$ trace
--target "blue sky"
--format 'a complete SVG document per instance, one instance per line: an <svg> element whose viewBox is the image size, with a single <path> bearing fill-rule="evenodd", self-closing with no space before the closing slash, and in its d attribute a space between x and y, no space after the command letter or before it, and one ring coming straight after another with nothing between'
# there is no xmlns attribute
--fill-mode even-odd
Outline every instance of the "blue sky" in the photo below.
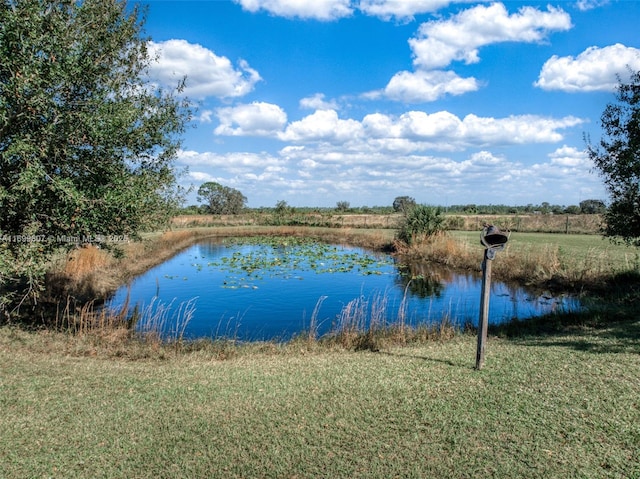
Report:
<svg viewBox="0 0 640 479"><path fill-rule="evenodd" d="M151 82L170 88L186 75L186 94L197 108L192 127L187 132L176 164L189 170L181 181L185 186L214 181L242 191L251 207L273 206L282 199L292 206L334 206L341 200L356 206L389 206L397 196L411 195L419 203L443 206L468 203L522 205L546 202L568 206L586 199L606 199L606 191L585 154L584 134L599 142L601 132L599 119L606 104L613 100L617 74L628 79L627 66L640 71L640 2L595 0L494 2L431 0L270 0L175 1L149 0L146 33L152 38L151 49L158 59L149 72ZM192 192L187 203L196 204L196 195Z"/></svg>

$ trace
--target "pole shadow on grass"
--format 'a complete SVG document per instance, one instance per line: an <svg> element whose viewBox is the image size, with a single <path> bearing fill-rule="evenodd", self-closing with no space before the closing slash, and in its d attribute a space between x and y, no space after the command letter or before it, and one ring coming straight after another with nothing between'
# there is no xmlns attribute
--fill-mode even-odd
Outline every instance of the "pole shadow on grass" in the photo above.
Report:
<svg viewBox="0 0 640 479"><path fill-rule="evenodd" d="M633 270L620 273L607 278L589 288L590 292L584 300L585 307L581 311L551 314L521 321L515 320L500 325L490 326L489 330L490 334L512 340L524 345L541 346L563 346L580 351L596 353L640 353L640 315L637 310L640 299L640 271Z"/></svg>
<svg viewBox="0 0 640 479"><path fill-rule="evenodd" d="M449 366L461 368L468 369L466 364L458 364L453 362L453 361L414 354L392 352L386 351L376 351L377 354L385 355L395 357L414 359L444 364Z"/></svg>
<svg viewBox="0 0 640 479"><path fill-rule="evenodd" d="M630 308L620 311L589 311L561 314L554 314L521 321L515 320L501 325L490 327L488 332L492 335L515 341L519 344L535 346L563 346L579 351L597 353L635 353L640 354L640 315Z"/></svg>

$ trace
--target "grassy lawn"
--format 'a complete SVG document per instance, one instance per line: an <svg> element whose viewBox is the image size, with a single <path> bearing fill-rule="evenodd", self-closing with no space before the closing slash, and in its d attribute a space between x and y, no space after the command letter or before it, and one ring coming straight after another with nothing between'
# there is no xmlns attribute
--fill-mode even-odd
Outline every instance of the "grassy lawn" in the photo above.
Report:
<svg viewBox="0 0 640 479"><path fill-rule="evenodd" d="M613 244L608 240L599 235L513 232L510 237L508 244L508 254L521 255L529 254L533 252L543 252L551 250L557 250L558 256L568 263L576 264L576 268L588 266L594 267L603 272L612 271L622 271L639 267L640 263L639 251L635 248L622 245ZM451 233L454 237L478 246L480 252L480 232L464 231L452 231Z"/></svg>
<svg viewBox="0 0 640 479"><path fill-rule="evenodd" d="M216 360L205 351L176 354L168 359L129 360L74 356L71 339L49 333L32 333L5 327L0 330L0 476L5 479L35 477L113 478L246 477L284 478L323 477L388 477L629 478L640 476L640 322L628 322L597 330L577 329L571 333L510 339L489 338L485 370L474 371L475 337L461 334L453 340L374 352L310 350L248 354L225 361Z"/></svg>

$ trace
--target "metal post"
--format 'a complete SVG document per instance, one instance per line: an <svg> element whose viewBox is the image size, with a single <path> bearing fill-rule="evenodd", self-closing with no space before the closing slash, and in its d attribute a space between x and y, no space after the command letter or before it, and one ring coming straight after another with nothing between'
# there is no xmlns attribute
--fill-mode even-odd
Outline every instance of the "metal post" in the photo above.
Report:
<svg viewBox="0 0 640 479"><path fill-rule="evenodd" d="M492 260L489 256L489 249L485 249L484 258L482 266L483 273L482 282L479 323L478 328L477 353L476 358L476 369L480 370L484 366L485 346L487 340L488 320L491 277L491 268Z"/></svg>
<svg viewBox="0 0 640 479"><path fill-rule="evenodd" d="M504 249L509 238L509 234L501 231L493 225L485 225L481 234L481 244L485 246L484 256L482 264L482 269L483 273L482 284L480 308L480 315L478 327L478 335L476 361L476 369L480 370L483 367L485 354L485 347L487 339L488 321L490 292L491 288L491 270L492 260L496 258L496 253Z"/></svg>

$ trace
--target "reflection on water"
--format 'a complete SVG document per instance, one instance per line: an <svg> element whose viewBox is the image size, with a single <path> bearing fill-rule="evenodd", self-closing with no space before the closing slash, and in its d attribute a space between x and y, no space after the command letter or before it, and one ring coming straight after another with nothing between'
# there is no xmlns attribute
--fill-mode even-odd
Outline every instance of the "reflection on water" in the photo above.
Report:
<svg viewBox="0 0 640 479"><path fill-rule="evenodd" d="M193 246L137 278L128 286L119 289L109 303L114 307L124 304L128 294L130 302L142 310L149 304L180 306L190 300L194 308L193 315L184 332L186 338L230 336L242 340L285 339L309 329L313 318L321 335L331 330L344 307L356 298L373 308L380 297L384 298L385 315L388 322L394 322L403 307L405 320L412 325L439 322L444 316L457 325L478 324L481 273L458 273L423 262L398 265L390 256L377 254L355 247L312 244L296 244L286 241L267 244L225 244L214 241L207 241ZM521 287L498 282L494 279L491 289L489 322L495 324L515 318L523 319L556 311L575 310L580 306L575 298L532 293Z"/></svg>
<svg viewBox="0 0 640 479"><path fill-rule="evenodd" d="M412 295L422 299L433 297L440 298L444 292L446 280L437 268L433 268L429 269L424 263L406 263L397 265L398 273L396 278L396 282L399 286Z"/></svg>

